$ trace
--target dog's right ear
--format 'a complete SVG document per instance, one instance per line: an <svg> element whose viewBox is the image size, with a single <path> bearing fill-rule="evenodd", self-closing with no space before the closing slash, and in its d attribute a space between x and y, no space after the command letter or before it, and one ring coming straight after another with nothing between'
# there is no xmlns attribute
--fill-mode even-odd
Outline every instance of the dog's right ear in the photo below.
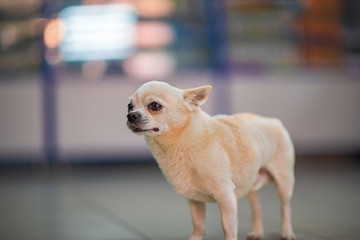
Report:
<svg viewBox="0 0 360 240"><path fill-rule="evenodd" d="M206 86L204 86L196 88L190 89L186 89L184 92L184 97L185 103L189 109L190 111L199 106L203 105L206 101L210 94L212 90L212 87L208 85Z"/></svg>

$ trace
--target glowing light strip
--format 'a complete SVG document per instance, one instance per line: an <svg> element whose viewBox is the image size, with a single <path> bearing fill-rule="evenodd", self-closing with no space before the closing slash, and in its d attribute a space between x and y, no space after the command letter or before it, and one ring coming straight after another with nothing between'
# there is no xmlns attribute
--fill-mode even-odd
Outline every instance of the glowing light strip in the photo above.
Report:
<svg viewBox="0 0 360 240"><path fill-rule="evenodd" d="M60 12L59 17L63 20L65 27L65 31L63 40L60 45L60 50L65 61L81 61L100 60L123 59L129 56L133 50L135 42L135 25L137 20L134 8L129 5L123 4L117 5L76 6L66 8Z"/></svg>

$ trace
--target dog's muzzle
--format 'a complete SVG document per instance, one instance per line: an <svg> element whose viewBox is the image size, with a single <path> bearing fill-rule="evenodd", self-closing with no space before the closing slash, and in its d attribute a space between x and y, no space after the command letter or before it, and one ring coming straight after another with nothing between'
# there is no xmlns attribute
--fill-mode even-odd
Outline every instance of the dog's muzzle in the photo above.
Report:
<svg viewBox="0 0 360 240"><path fill-rule="evenodd" d="M153 131L154 132L159 132L160 130L158 127L150 128L149 129L143 128L147 122L146 118L143 118L140 112L134 111L136 112L132 112L128 113L127 118L127 127L135 133L141 133Z"/></svg>

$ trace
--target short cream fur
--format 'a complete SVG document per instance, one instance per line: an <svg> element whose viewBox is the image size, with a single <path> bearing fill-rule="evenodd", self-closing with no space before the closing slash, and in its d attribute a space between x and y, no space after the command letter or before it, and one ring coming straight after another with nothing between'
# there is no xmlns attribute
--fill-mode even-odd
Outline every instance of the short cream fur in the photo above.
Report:
<svg viewBox="0 0 360 240"><path fill-rule="evenodd" d="M189 240L203 240L205 229L204 223L206 202L216 202L219 206L224 234L226 240L237 240L237 199L246 195L251 203L254 217L252 231L248 234L248 239L260 239L263 235L263 228L258 191L263 186L274 179L281 203L282 223L282 239L291 240L296 238L292 228L290 202L295 181L294 170L295 161L293 144L287 131L278 119L261 117L250 113L210 116L200 108L210 95L212 88L208 86L185 90L177 88L163 82L151 81L142 85L130 98L127 120L127 127L136 134L144 135L148 145L159 166L168 180L179 194L183 194L189 202L194 230Z"/></svg>

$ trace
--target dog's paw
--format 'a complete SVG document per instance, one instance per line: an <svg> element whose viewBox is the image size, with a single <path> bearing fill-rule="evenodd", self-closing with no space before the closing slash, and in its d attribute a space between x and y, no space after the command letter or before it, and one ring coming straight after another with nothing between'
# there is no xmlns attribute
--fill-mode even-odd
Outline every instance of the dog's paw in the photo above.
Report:
<svg viewBox="0 0 360 240"><path fill-rule="evenodd" d="M292 234L283 235L281 238L281 240L296 240L296 238L295 234L291 233Z"/></svg>
<svg viewBox="0 0 360 240"><path fill-rule="evenodd" d="M204 234L202 235L194 235L196 234L192 235L189 239L190 240L203 240Z"/></svg>
<svg viewBox="0 0 360 240"><path fill-rule="evenodd" d="M252 232L247 235L247 240L258 240L262 239L263 235L261 234L259 234Z"/></svg>
<svg viewBox="0 0 360 240"><path fill-rule="evenodd" d="M293 237L288 238L290 237L282 237L281 240L296 240L296 239L293 235Z"/></svg>
<svg viewBox="0 0 360 240"><path fill-rule="evenodd" d="M192 237L188 240L203 240L203 237L197 237L199 236L195 237Z"/></svg>

